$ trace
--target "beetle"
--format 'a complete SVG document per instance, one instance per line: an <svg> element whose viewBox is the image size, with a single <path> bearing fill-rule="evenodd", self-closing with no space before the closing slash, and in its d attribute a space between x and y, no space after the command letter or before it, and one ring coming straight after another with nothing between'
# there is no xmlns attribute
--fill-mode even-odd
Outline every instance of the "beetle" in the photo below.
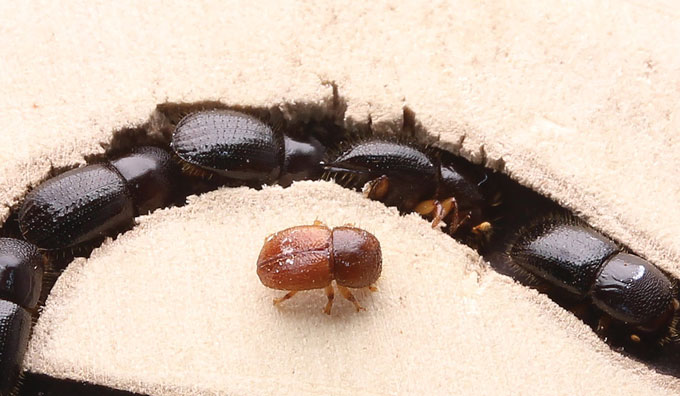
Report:
<svg viewBox="0 0 680 396"><path fill-rule="evenodd" d="M191 113L180 120L172 135L171 148L183 162L185 170L192 171L194 167L237 181L270 184L277 182L286 187L296 180L317 179L321 173L320 161L325 154L325 148L315 137L294 138L271 127L258 119L245 113L229 110L207 110Z"/></svg>
<svg viewBox="0 0 680 396"><path fill-rule="evenodd" d="M518 232L508 246L507 253L513 264L526 273L564 292L574 300L588 300L603 313L597 331L604 332L612 321L622 323L630 329L629 337L634 342L640 342L643 337L654 338L658 336L667 341L677 336L677 325L680 314L680 304L674 282L654 265L638 256L622 251L618 245L574 216L559 213L540 218Z"/></svg>
<svg viewBox="0 0 680 396"><path fill-rule="evenodd" d="M433 154L415 144L391 140L384 138L372 137L351 143L324 164L324 169L346 187L364 187L364 193L368 198L380 201L389 206L395 206L402 212L414 211L424 216L432 217L432 227L436 227L444 220L448 221L448 233L452 235L459 231L468 231L481 236L490 232L491 224L483 219L486 200L479 187L488 179L485 173L481 174L468 163L451 157L444 157L439 153Z"/></svg>
<svg viewBox="0 0 680 396"><path fill-rule="evenodd" d="M348 288L368 288L375 290L373 285L380 276L382 269L382 254L380 244L377 238L367 231L350 226L335 227L331 229L317 221L313 225L297 226L280 231L267 237L257 260L257 274L262 284L270 288L289 291L285 296L273 300L275 305L293 297L298 291L324 288L328 301L322 312L330 315L334 297L333 281L335 281L340 294L354 305L357 312L364 309L359 303Z"/></svg>
<svg viewBox="0 0 680 396"><path fill-rule="evenodd" d="M179 171L171 156L166 150L151 146L134 149L130 154L112 161L89 165L71 170L46 181L27 194L19 210L18 219L19 227L24 238L42 249L51 250L73 247L100 237L111 235L117 231L130 227L135 216L146 213L160 207L168 205L174 198Z"/></svg>

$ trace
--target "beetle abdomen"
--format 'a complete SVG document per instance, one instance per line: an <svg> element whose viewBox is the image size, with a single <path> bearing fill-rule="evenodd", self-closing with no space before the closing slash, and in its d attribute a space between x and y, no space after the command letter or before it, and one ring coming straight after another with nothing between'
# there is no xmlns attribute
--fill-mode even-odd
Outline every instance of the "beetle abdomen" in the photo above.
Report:
<svg viewBox="0 0 680 396"><path fill-rule="evenodd" d="M11 301L25 308L34 308L38 301L42 287L42 283L44 267L44 259L35 246L27 242L21 240L10 238L0 238L0 299Z"/></svg>
<svg viewBox="0 0 680 396"><path fill-rule="evenodd" d="M327 227L318 225L302 226L289 228L271 235L266 239L257 261L257 274L264 285L271 288L283 290L305 290L321 288L331 283L332 279L331 256L331 231Z"/></svg>
<svg viewBox="0 0 680 396"><path fill-rule="evenodd" d="M0 299L0 395L10 394L10 391L15 387L21 368L23 358L27 348L30 331L31 321L31 317L27 311L14 303Z"/></svg>
<svg viewBox="0 0 680 396"><path fill-rule="evenodd" d="M171 147L180 158L188 163L204 168L233 179L258 181L268 183L275 181L280 173L283 154L283 139L267 125L253 117L242 113L226 110L214 110L193 113L183 118L178 124L173 134Z"/></svg>
<svg viewBox="0 0 680 396"><path fill-rule="evenodd" d="M609 257L618 251L618 247L610 240L593 230L572 219L551 218L533 225L521 231L517 239L512 245L509 251L509 255L515 264L534 275L574 294L582 297L586 295L594 281L602 263Z"/></svg>
<svg viewBox="0 0 680 396"><path fill-rule="evenodd" d="M132 197L126 187L125 180L109 164L94 164L85 167L72 170L48 180L29 193L26 197L19 213L19 224L22 233L27 240L44 249L55 249L73 246L98 237L107 235L113 229L130 225L135 215Z"/></svg>

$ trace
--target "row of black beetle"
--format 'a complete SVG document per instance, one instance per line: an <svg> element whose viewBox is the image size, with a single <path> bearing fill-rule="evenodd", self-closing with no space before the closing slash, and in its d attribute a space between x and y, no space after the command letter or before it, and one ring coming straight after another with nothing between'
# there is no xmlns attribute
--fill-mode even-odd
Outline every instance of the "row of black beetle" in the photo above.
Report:
<svg viewBox="0 0 680 396"><path fill-rule="evenodd" d="M433 226L446 222L446 232L473 245L483 244L493 230L488 220L489 195L482 191L488 183L488 175L465 161L448 153L392 139L372 137L345 144L332 156L322 143L312 136L291 137L246 114L225 110L211 110L190 114L177 123L170 146L180 161L176 161L168 151L155 147L142 147L118 159L74 169L46 181L27 194L18 212L18 224L25 240L0 238L0 393L5 394L14 387L29 338L31 317L41 291L45 255L41 252L72 248L116 233L132 226L135 217L176 202L180 177L179 162L186 174L209 174L227 184L258 185L276 183L287 185L297 180L318 179L326 172L349 188L364 188L365 195L405 212L416 211L433 219ZM517 268L576 299L591 301L606 320L626 324L633 342L647 336L666 340L674 337L679 309L674 283L655 266L640 257L623 252L616 244L573 216L549 216L521 230L509 245L507 255Z"/></svg>

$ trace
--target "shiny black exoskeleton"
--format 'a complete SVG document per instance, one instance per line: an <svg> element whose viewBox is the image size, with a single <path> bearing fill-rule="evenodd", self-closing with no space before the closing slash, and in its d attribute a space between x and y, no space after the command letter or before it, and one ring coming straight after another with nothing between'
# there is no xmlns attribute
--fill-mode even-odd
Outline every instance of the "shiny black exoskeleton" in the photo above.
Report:
<svg viewBox="0 0 680 396"><path fill-rule="evenodd" d="M416 211L421 214L433 217L435 226L442 220L449 220L449 232L452 234L459 230L476 230L482 233L488 225L483 218L483 212L487 203L479 187L486 179L486 175L472 168L469 164L458 159L442 157L439 153L429 152L414 145L386 140L371 139L354 143L325 163L325 170L336 176L339 181L349 187L361 187L369 183L365 192L368 197L382 202L389 206L395 206L402 212Z"/></svg>
<svg viewBox="0 0 680 396"><path fill-rule="evenodd" d="M27 348L31 326L31 316L26 310L14 303L0 299L0 395L8 395L15 387L20 374L21 366Z"/></svg>
<svg viewBox="0 0 680 396"><path fill-rule="evenodd" d="M623 252L615 243L572 216L549 216L520 231L515 239L509 246L507 253L513 263L523 270L555 287L564 290L576 299L588 299L610 319L623 323L631 328L630 338L637 343L644 334L665 337L676 337L674 320L680 312L675 287L672 281L654 265L637 256Z"/></svg>
<svg viewBox="0 0 680 396"><path fill-rule="evenodd" d="M325 149L321 143L312 137L304 139L296 139L274 130L266 124L252 116L243 113L227 110L212 110L193 113L185 117L178 123L172 136L171 147L181 160L189 164L215 173L232 180L265 184L278 183L285 186L290 185L292 181L318 178L321 173L320 161L325 153Z"/></svg>
<svg viewBox="0 0 680 396"><path fill-rule="evenodd" d="M0 238L0 299L7 300L26 308L31 309L35 307L40 296L42 284L45 262L44 256L38 251L37 247L27 242L21 240L10 238Z"/></svg>
<svg viewBox="0 0 680 396"><path fill-rule="evenodd" d="M27 348L31 326L31 316L27 310L31 310L35 308L41 292L44 267L44 258L36 247L24 241L10 238L0 238L0 395L9 394L14 387L20 372L22 361Z"/></svg>
<svg viewBox="0 0 680 396"><path fill-rule="evenodd" d="M141 147L126 156L110 162L89 165L69 171L46 181L27 194L19 211L18 220L20 229L25 239L43 249L58 249L75 246L88 241L110 235L131 225L134 217L170 203L176 190L176 183L179 172L171 156L167 151L154 147Z"/></svg>

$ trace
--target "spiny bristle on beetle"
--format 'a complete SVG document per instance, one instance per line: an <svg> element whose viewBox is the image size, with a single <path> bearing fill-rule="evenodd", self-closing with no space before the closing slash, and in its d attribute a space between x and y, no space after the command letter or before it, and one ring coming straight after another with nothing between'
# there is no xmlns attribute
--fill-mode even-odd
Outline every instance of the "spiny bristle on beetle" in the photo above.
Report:
<svg viewBox="0 0 680 396"><path fill-rule="evenodd" d="M669 344L675 344L680 345L680 303L678 293L678 288L676 283L674 286L676 298L674 300L674 312L671 320L669 325L667 333L658 341L660 346L663 346Z"/></svg>
<svg viewBox="0 0 680 396"><path fill-rule="evenodd" d="M330 158L338 158L345 152L358 145L374 142L378 142L393 143L399 145L406 146L422 152L428 156L433 158L438 157L440 149L431 144L426 144L414 137L401 133L375 132L371 130L364 131L346 135L335 147L329 147L328 153Z"/></svg>
<svg viewBox="0 0 680 396"><path fill-rule="evenodd" d="M358 172L348 171L330 166L322 168L325 169L321 176L321 179L331 181L331 180L344 187L356 187L356 182L361 178L361 174Z"/></svg>
<svg viewBox="0 0 680 396"><path fill-rule="evenodd" d="M335 173L335 181L342 186L346 187L350 186L354 186L356 181L358 180L358 176L354 174L350 173Z"/></svg>
<svg viewBox="0 0 680 396"><path fill-rule="evenodd" d="M22 389L25 379L25 374L22 370L18 375L14 388L10 390L9 396L18 396L20 391L20 389Z"/></svg>
<svg viewBox="0 0 680 396"><path fill-rule="evenodd" d="M195 177L207 180L211 180L215 175L215 173L199 167L195 165L182 161L181 162L181 170L183 173L192 177Z"/></svg>

